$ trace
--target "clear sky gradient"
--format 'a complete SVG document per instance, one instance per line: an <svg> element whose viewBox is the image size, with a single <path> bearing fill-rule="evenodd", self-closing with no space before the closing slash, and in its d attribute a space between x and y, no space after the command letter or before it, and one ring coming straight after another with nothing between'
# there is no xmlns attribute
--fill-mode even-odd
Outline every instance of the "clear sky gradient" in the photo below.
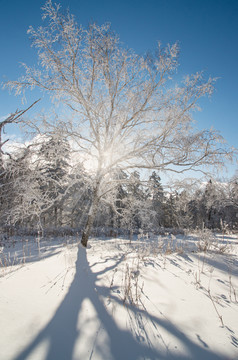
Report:
<svg viewBox="0 0 238 360"><path fill-rule="evenodd" d="M91 21L95 21L100 24L110 22L114 31L119 34L121 40L126 46L134 49L137 53L142 54L156 46L156 42L160 40L164 45L178 41L181 48L179 73L183 75L203 70L206 76L217 77L216 90L211 99L201 100L202 112L197 113L193 116L198 122L198 126L202 128L208 128L212 126L218 130L231 146L238 147L238 0L83 0L63 0L59 1L65 9L69 7L71 12L75 15L78 22L85 26ZM26 33L30 25L36 27L42 24L41 17L41 8L46 1L40 0L0 0L0 82L16 79L24 72L19 63L24 62L29 65L33 65L37 61L36 50L30 47L30 42ZM20 99L8 94L8 90L0 90L0 118L22 107ZM229 176L233 175L238 165L229 168ZM28 100L28 104L36 98L32 92ZM38 104L35 110L39 111L42 105ZM9 132L14 131L9 128Z"/></svg>

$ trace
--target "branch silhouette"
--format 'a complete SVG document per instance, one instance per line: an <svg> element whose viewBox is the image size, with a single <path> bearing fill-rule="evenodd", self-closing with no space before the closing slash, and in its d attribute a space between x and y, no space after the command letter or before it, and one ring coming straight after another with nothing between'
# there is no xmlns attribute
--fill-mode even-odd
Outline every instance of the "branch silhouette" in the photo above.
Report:
<svg viewBox="0 0 238 360"><path fill-rule="evenodd" d="M88 262L87 255L87 249L79 246L75 265L76 269L75 275L66 296L49 322L40 332L36 337L21 353L16 356L14 360L24 360L34 352L44 341L48 342L47 352L45 356L45 360L60 359L64 360L77 359L77 354L74 354L75 344L82 334L84 328L78 328L77 325L82 305L85 299L89 300L95 309L100 325L108 335L109 341L109 353L104 353L108 350L104 348L104 344L97 344L95 339L92 349L88 349L89 359L93 359L94 348L96 347L97 353L101 354L102 358L118 360L126 359L135 360L144 358L149 359L172 359L176 360L197 359L217 360L222 358L218 354L214 353L207 348L202 348L191 340L174 325L168 320L154 316L148 313L145 308L141 309L133 305L128 304L127 308L131 316L134 315L143 328L144 319L151 322L158 335L161 328L165 330L182 343L187 350L189 356L171 353L166 345L160 350L153 347L148 338L143 343L133 336L131 331L120 328L113 317L109 313L101 298L108 296L118 305L122 305L122 301L111 293L111 289L104 286L96 285L99 279L99 275L105 275L107 271L117 267L123 261L124 255L114 258L115 262L112 266L105 267L105 271L93 272ZM144 333L146 337L146 331L144 328Z"/></svg>

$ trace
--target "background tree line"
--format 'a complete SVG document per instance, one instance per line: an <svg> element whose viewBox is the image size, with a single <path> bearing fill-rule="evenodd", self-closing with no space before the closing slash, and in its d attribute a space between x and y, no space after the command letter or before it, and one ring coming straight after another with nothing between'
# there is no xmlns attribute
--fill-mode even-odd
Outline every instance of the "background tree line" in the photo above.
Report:
<svg viewBox="0 0 238 360"><path fill-rule="evenodd" d="M0 220L1 228L11 231L28 231L51 230L55 232L60 231L76 231L81 232L85 225L93 196L93 179L84 165L85 159L78 160L79 154L75 153L72 146L62 135L60 131L48 136L38 136L29 144L8 153L2 154L0 184ZM110 182L111 187L107 188L98 209L93 225L94 232L99 231L112 234L137 232L141 229L158 233L163 229L171 228L184 229L192 229L201 228L238 230L238 178L234 178L230 181L225 183L210 181L185 189L170 190L161 184L161 179L158 172L154 171L146 178L136 171L129 172L121 171L113 175Z"/></svg>

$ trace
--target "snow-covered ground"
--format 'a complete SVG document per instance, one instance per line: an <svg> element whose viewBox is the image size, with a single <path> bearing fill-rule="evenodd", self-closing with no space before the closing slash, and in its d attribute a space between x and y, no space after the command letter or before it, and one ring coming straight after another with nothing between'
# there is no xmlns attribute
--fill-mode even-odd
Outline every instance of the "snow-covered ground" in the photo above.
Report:
<svg viewBox="0 0 238 360"><path fill-rule="evenodd" d="M0 250L0 317L1 321L0 348L0 360L21 359L42 360L99 359L103 360L164 359L234 359L238 359L238 238L234 236L211 235L207 232L197 235L152 237L142 236L132 239L107 239L97 238L90 240L90 247L85 249L78 245L75 238L51 239L38 241L32 238L11 239L3 241Z"/></svg>

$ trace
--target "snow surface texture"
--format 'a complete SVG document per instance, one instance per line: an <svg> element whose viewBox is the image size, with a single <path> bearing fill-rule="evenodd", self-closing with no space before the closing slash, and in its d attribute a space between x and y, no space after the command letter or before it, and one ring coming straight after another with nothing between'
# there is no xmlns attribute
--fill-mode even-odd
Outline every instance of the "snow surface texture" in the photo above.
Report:
<svg viewBox="0 0 238 360"><path fill-rule="evenodd" d="M105 239L99 238L90 240L90 248L84 249L72 238L44 240L30 238L14 239L2 241L0 260L0 317L1 321L0 360L43 360L98 359L105 360L162 359L238 359L238 239L234 236L212 235L204 232L200 237L196 235L183 237L170 235L162 237L151 238L142 234L131 241L127 239Z"/></svg>

